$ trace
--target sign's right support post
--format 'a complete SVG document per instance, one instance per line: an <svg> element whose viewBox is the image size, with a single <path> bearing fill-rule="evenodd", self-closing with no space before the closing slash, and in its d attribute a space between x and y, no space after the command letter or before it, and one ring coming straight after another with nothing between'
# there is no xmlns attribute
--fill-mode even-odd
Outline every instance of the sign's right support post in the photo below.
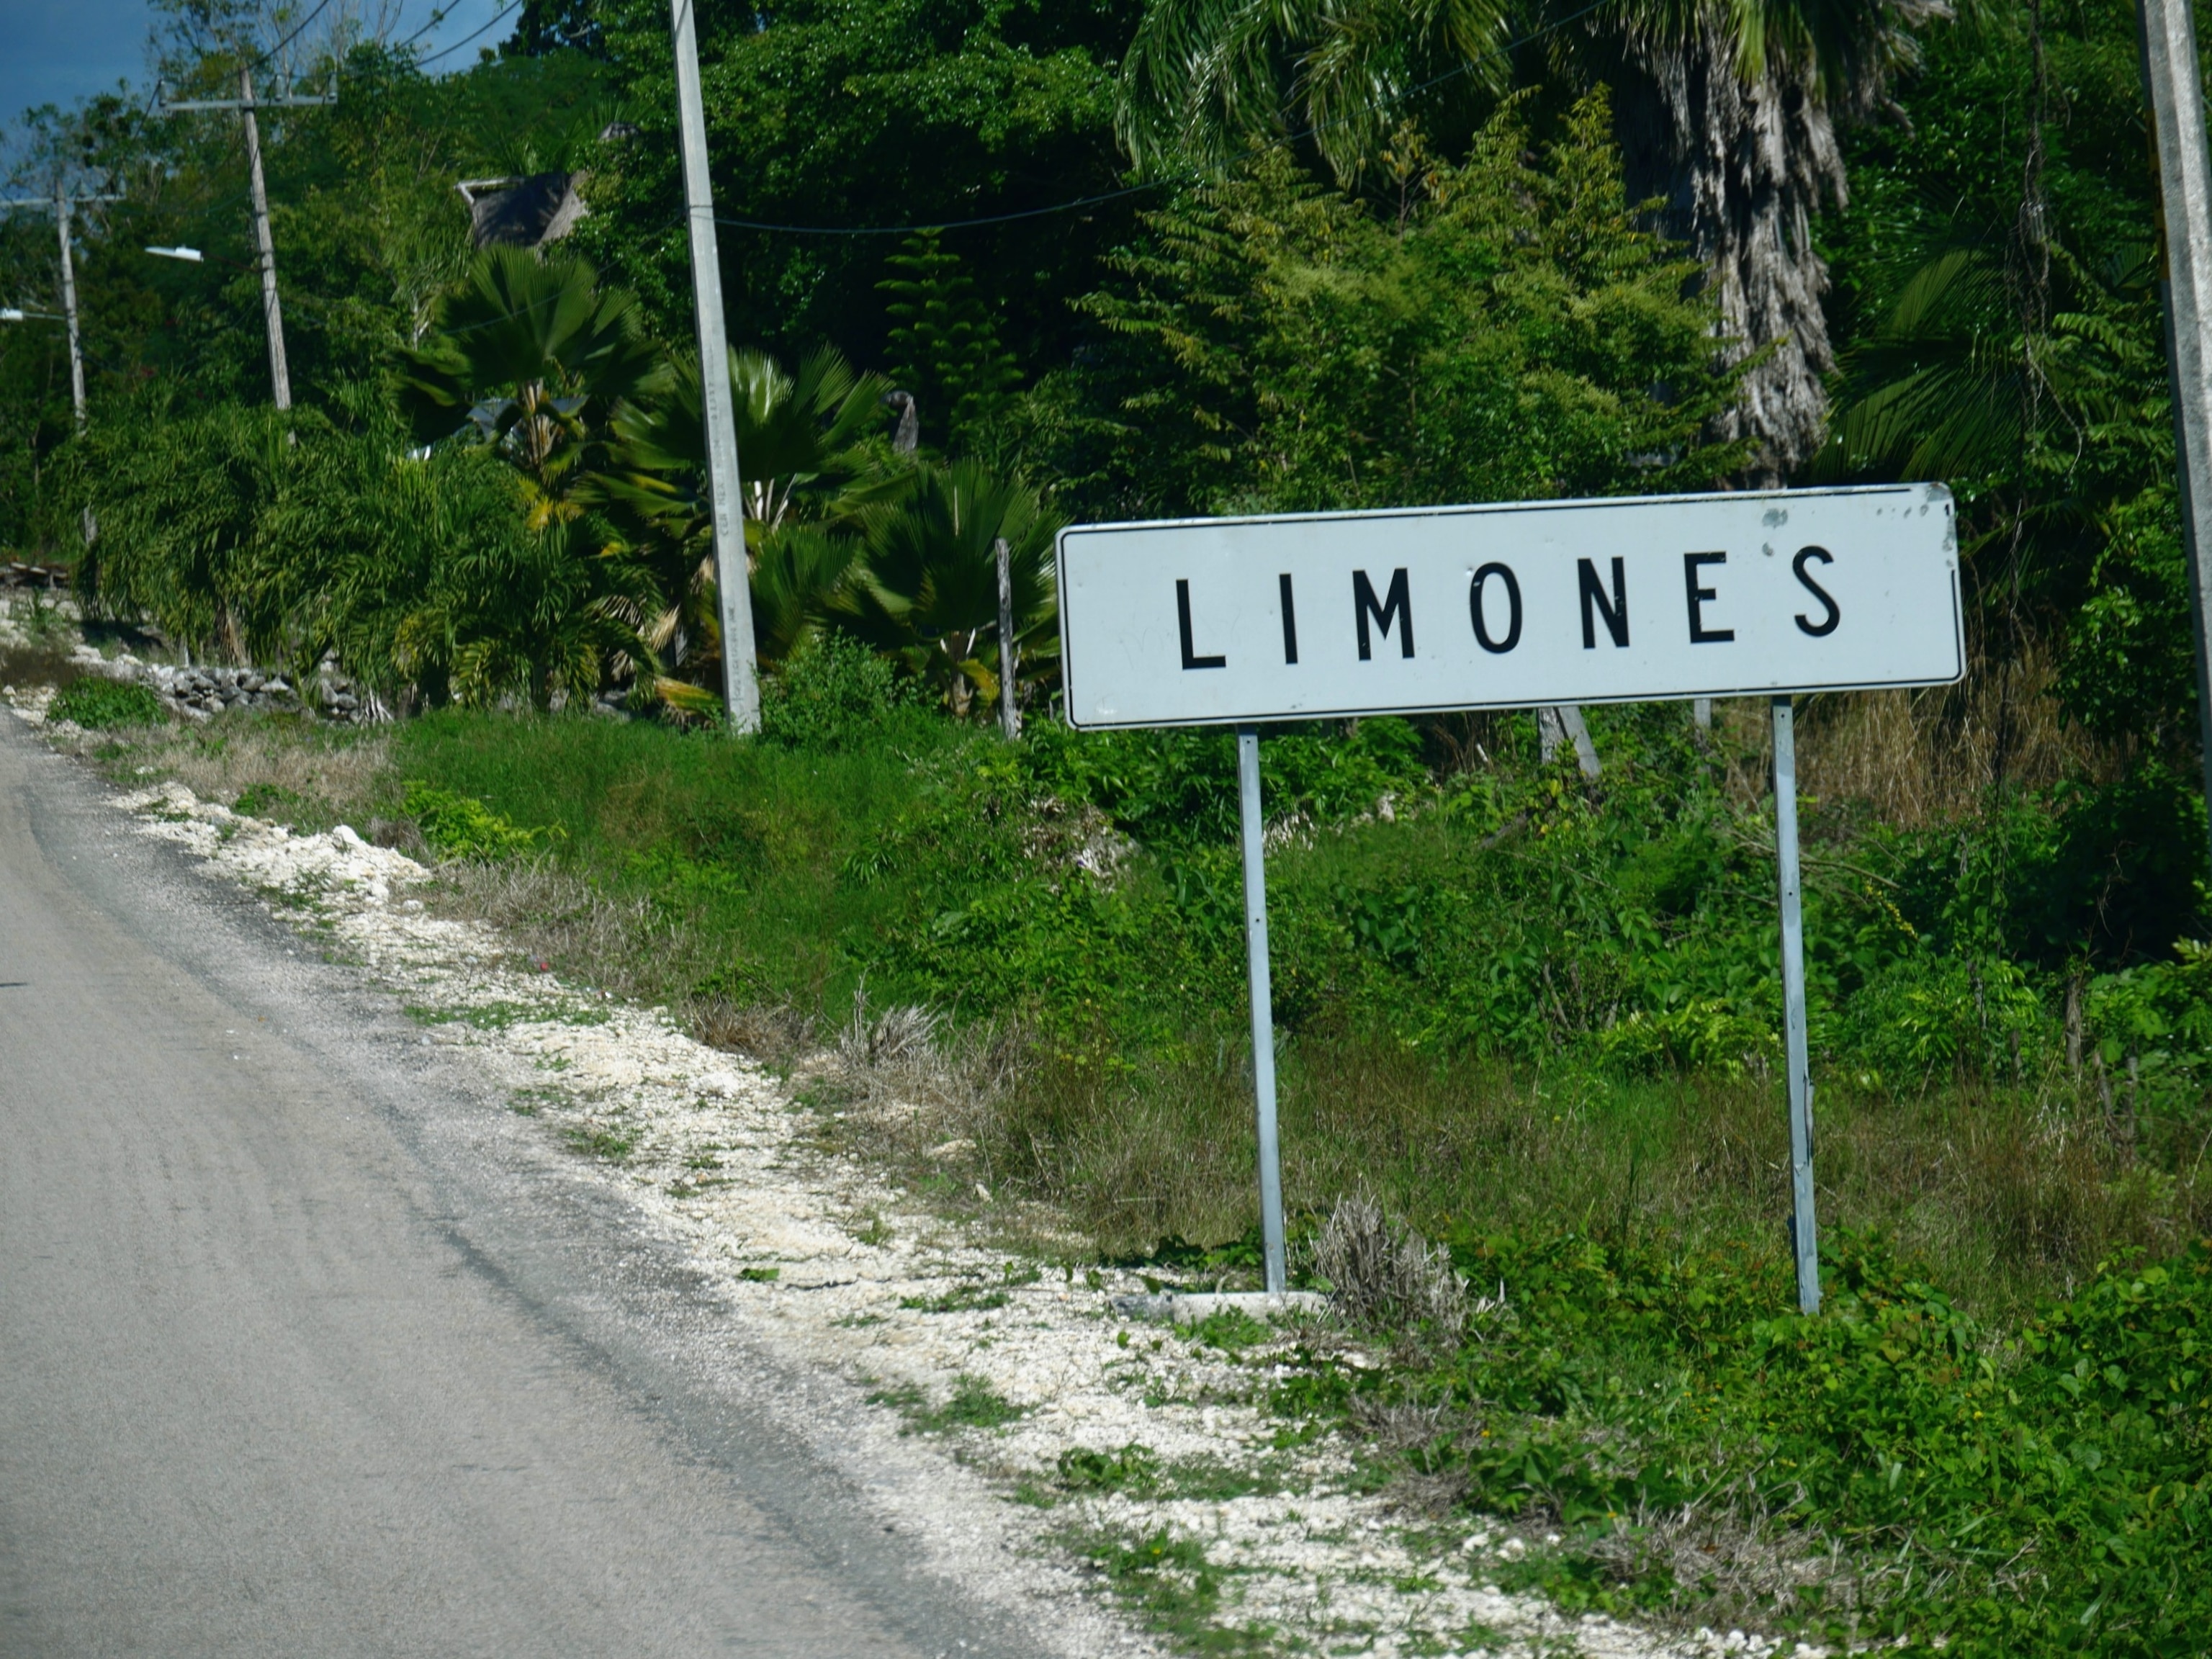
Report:
<svg viewBox="0 0 2212 1659"><path fill-rule="evenodd" d="M1264 865L1264 836L1258 732L1254 727L1239 727L1237 732L1249 975L1266 1291L1279 1296L1286 1290L1286 1262L1281 1189Z"/></svg>
<svg viewBox="0 0 2212 1659"><path fill-rule="evenodd" d="M1819 1312L1820 1299L1813 1166L1813 1132L1802 938L1793 712L1791 697L1779 695L1771 700L1776 835L1793 1196L1792 1232L1801 1311L1809 1316Z"/></svg>

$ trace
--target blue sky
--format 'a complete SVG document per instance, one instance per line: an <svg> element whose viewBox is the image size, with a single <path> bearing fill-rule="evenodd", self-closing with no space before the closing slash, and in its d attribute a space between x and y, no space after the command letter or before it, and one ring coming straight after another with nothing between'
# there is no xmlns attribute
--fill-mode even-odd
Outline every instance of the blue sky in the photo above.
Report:
<svg viewBox="0 0 2212 1659"><path fill-rule="evenodd" d="M119 79L146 88L146 46L154 18L147 0L0 0L0 127L12 128L27 108L51 101L66 108L88 95L112 89ZM501 0L442 0L447 18L423 36L420 44L427 53L460 40L485 24L500 9ZM426 26L434 9L433 0L398 0L392 39L404 39ZM474 61L477 46L495 44L508 32L504 20L432 68L460 67ZM370 0L356 10L374 17L380 8Z"/></svg>

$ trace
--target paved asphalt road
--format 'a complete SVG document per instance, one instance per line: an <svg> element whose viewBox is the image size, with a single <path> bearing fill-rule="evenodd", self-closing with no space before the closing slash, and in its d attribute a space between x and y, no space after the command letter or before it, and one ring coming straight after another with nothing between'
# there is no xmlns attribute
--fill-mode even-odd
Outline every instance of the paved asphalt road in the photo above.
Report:
<svg viewBox="0 0 2212 1659"><path fill-rule="evenodd" d="M136 836L83 775L0 714L0 1656L781 1656L1032 1654L1039 1645L908 1562L911 1549L749 1400L807 1385L750 1353L663 1247L637 1238L597 1188L564 1179L445 1050L424 1050L391 1006L325 966L248 896L195 876L175 852Z"/></svg>

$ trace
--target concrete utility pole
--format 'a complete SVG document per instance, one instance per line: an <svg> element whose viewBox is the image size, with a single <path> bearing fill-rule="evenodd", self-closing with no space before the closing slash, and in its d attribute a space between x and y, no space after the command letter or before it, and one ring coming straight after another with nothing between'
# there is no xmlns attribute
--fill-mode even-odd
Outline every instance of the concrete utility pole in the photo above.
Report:
<svg viewBox="0 0 2212 1659"><path fill-rule="evenodd" d="M2172 388L2178 473L2194 618L2201 744L2208 799L2212 797L2212 639L2207 639L2212 618L2212 345L2205 333L2212 320L2212 160L2209 160L2199 59L2190 0L2138 0L2142 29L2142 71L2153 124L2161 194L2165 272L2161 285Z"/></svg>
<svg viewBox="0 0 2212 1659"><path fill-rule="evenodd" d="M236 110L241 113L249 164L252 203L255 226L275 408L283 411L291 408L292 398L256 111L259 109L326 106L337 101L334 79L326 93L256 100L249 65L241 64L239 72L240 97L235 100L167 100L157 88L157 107L161 113Z"/></svg>
<svg viewBox="0 0 2212 1659"><path fill-rule="evenodd" d="M727 717L732 731L745 734L759 730L760 708L734 415L692 0L672 0L672 27L679 135L694 279L696 310Z"/></svg>
<svg viewBox="0 0 2212 1659"><path fill-rule="evenodd" d="M55 214L59 243L61 288L69 353L75 426L79 434L85 429L88 419L87 398L71 235L74 208L83 203L116 202L125 198L111 194L70 196L58 182L52 199L20 198L0 202L0 209L48 209Z"/></svg>

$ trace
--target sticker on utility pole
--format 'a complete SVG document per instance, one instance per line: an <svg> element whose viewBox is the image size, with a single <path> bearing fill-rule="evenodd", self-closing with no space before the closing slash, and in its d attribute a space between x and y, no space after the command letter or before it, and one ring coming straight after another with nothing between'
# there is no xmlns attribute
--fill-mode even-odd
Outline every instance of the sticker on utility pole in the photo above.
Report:
<svg viewBox="0 0 2212 1659"><path fill-rule="evenodd" d="M1741 696L1950 684L1966 665L1952 499L1942 485L1909 485L1073 526L1059 536L1057 574L1067 719L1083 729L1255 722L1447 709Z"/></svg>

